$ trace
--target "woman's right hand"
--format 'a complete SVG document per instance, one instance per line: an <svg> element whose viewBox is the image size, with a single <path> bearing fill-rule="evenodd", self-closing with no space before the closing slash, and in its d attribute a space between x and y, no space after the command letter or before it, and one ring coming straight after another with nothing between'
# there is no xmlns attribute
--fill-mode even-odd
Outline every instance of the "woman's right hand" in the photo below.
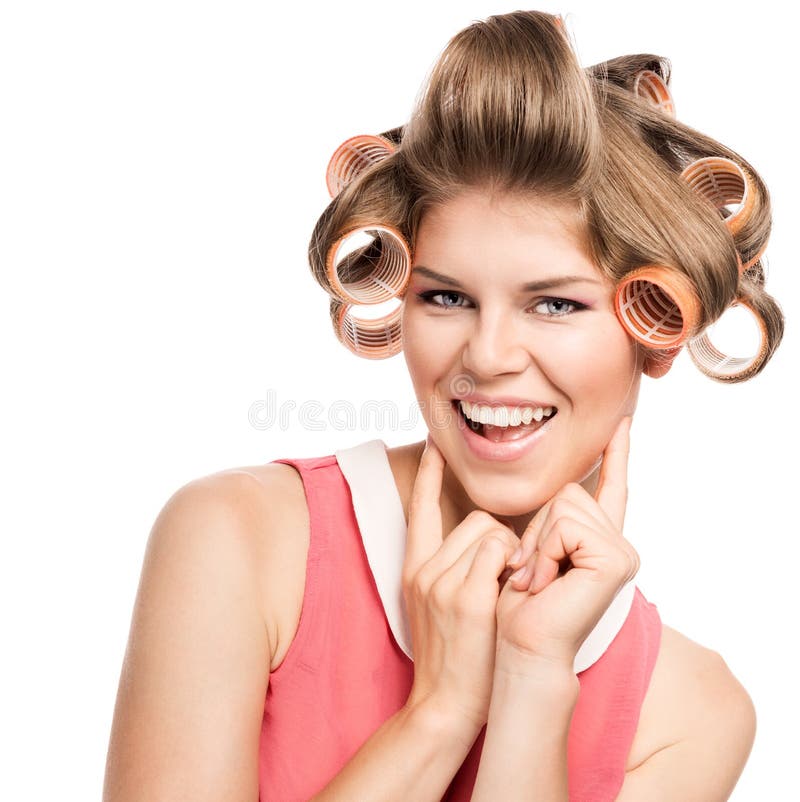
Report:
<svg viewBox="0 0 800 802"><path fill-rule="evenodd" d="M500 578L519 543L516 533L484 510L475 510L443 538L440 499L445 459L430 437L418 468L409 507L409 517L402 585L412 635L414 668L413 686L406 706L428 705L448 717L453 717L472 726L475 735L487 721L493 679L496 644L496 607L501 587Z"/></svg>

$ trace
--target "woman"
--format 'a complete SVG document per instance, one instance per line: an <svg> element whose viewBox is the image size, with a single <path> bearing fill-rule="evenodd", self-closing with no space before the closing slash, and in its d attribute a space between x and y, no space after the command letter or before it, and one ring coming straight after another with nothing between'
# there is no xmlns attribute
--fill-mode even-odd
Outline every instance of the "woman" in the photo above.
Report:
<svg viewBox="0 0 800 802"><path fill-rule="evenodd" d="M623 535L630 419L635 411L641 376L662 377L685 343L699 368L720 381L742 381L761 371L782 337L781 311L764 290L759 259L769 237L769 197L756 172L738 154L674 120L666 88L669 68L654 56L629 57L581 70L558 18L535 12L517 12L474 24L457 35L443 52L409 124L365 144L352 142L332 161L328 184L334 197L315 228L309 253L314 274L329 293L336 334L349 349L370 359L402 352L430 434L429 441L387 450L377 440L316 459L287 459L207 477L180 489L166 505L151 534L112 733L104 798L275 799L517 799L632 800L728 798L749 754L756 726L752 701L720 657L668 627L634 584L639 555ZM703 330L737 300L750 306L762 324L762 347L753 359L728 358L714 349ZM357 307L395 300L392 311L375 321ZM366 231L370 242L343 255L349 236Z"/></svg>

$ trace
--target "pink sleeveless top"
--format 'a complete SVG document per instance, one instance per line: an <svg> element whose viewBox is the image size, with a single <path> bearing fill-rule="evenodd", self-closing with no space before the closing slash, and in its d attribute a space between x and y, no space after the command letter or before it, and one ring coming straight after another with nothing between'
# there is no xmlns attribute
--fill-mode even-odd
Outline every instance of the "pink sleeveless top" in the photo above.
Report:
<svg viewBox="0 0 800 802"><path fill-rule="evenodd" d="M411 644L400 584L405 527L402 505L381 440L375 440L324 457L272 460L296 467L303 481L310 519L310 538L303 603L298 629L282 663L270 674L259 745L259 802L305 802L325 787L375 731L405 703L414 680ZM646 600L639 589L628 582L583 645L574 662L581 689L572 718L568 742L569 797L572 802L602 802L614 800L623 782L626 762L660 644L661 622L656 606ZM448 802L467 802L471 796L485 734L484 727L442 799Z"/></svg>

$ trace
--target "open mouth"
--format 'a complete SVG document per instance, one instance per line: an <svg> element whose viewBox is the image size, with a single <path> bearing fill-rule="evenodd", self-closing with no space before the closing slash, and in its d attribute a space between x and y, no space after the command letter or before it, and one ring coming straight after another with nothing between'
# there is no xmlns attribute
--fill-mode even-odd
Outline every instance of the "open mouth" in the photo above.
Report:
<svg viewBox="0 0 800 802"><path fill-rule="evenodd" d="M544 426L557 415L557 409L553 408L552 414L543 418L539 421L531 420L529 424L521 423L517 425L499 426L474 422L465 415L458 399L453 399L452 404L463 423L473 432L486 439L496 442L502 442L519 439L533 433Z"/></svg>

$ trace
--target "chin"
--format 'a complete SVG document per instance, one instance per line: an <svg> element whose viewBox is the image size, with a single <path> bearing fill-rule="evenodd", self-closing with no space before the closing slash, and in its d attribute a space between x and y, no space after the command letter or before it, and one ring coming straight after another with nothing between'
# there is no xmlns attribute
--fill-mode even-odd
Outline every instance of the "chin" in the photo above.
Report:
<svg viewBox="0 0 800 802"><path fill-rule="evenodd" d="M548 489L534 486L530 483L523 485L517 490L509 486L509 481L500 480L495 488L491 482L482 482L479 487L464 486L465 491L475 506L497 516L512 517L522 516L538 510L542 506L554 495L558 488L548 495Z"/></svg>

